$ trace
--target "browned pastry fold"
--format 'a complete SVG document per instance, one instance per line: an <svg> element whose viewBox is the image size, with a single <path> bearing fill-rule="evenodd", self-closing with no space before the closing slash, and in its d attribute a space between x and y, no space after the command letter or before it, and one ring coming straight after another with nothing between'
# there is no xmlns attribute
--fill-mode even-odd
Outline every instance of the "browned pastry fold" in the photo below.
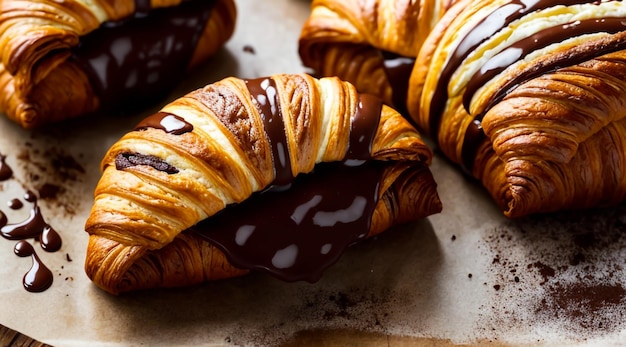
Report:
<svg viewBox="0 0 626 347"><path fill-rule="evenodd" d="M252 80L228 78L192 92L168 104L159 112L141 123L112 146L102 161L103 175L96 188L94 205L85 227L89 237L85 270L94 283L108 292L115 293L148 288L181 286L240 275L249 271L234 267L219 249L189 229L223 210L226 206L246 201L252 194L265 189L279 180L278 162L273 151L284 134L290 168L288 177L309 172L320 163L343 161L356 145L350 140L355 124L364 113L373 113L375 122L364 127L373 134L367 160L386 163L380 183L379 195L369 229L362 232L370 236L397 224L415 220L440 211L441 205L436 190L436 185L428 168L432 153L405 118L373 97L358 94L353 86L336 78L317 79L305 74L287 74ZM271 97L274 93L277 100L272 114L279 114L284 126L271 130L269 108L261 96ZM159 117L166 117L176 125L168 128ZM257 96L250 85L266 87ZM123 166L124 157L136 162Z"/></svg>
<svg viewBox="0 0 626 347"><path fill-rule="evenodd" d="M624 141L626 134L626 5L620 1L552 1L542 0L534 2L473 0L460 2L449 11L431 33L419 54L411 78L408 104L410 113L420 127L433 136L444 154L481 181L507 216L517 217L566 209L576 209L614 205L626 198L626 147Z"/></svg>
<svg viewBox="0 0 626 347"><path fill-rule="evenodd" d="M138 0L132 1L96 0L92 1L78 0L55 1L51 0L4 0L0 4L0 111L25 128L31 128L102 110L104 106L114 105L125 93L123 89L132 83L142 83L141 76L139 82L131 82L131 68L135 68L127 51L144 49L150 56L151 61L143 61L136 66L149 66L154 70L154 64L160 64L158 83L162 82L163 86L155 87L155 94L165 92L165 86L178 81L165 81L164 75L171 71L181 74L197 66L218 50L231 35L234 29L236 10L233 0L190 1L174 0ZM169 27L170 24L154 24L171 33L181 28L194 32L193 39L186 32L173 39L152 30L151 39L128 43L125 37L119 37L109 45L100 37L92 39L96 52L91 52L94 62L92 67L81 51L86 39L108 28L120 26L124 30L139 18L145 23L158 13L174 16L191 7L198 7L196 17L187 22L199 21L192 26ZM128 77L127 83L120 86L112 85L105 75L109 76ZM156 70L145 71L145 84L157 85L152 75ZM111 71L115 63L127 70ZM104 60L109 59L107 71L101 66ZM155 59L155 51L162 56Z"/></svg>
<svg viewBox="0 0 626 347"><path fill-rule="evenodd" d="M313 0L310 15L302 29L299 41L299 54L305 66L312 68L318 76L337 76L354 84L360 92L369 93L379 96L388 104L398 109L405 109L406 88L413 61L424 40L437 21L455 0L428 0L414 1L378 0L372 1L350 0Z"/></svg>

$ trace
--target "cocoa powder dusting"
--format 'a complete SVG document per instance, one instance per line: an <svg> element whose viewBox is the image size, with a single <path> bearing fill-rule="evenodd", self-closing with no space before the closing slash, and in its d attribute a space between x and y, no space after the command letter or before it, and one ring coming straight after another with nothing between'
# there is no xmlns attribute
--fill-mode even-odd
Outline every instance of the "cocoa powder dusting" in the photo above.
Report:
<svg viewBox="0 0 626 347"><path fill-rule="evenodd" d="M484 241L485 251L494 258L489 267L492 282L494 301L489 307L482 307L484 312L479 322L485 334L494 339L502 338L520 333L529 333L533 326L540 326L547 331L553 331L572 342L588 341L610 335L626 328L626 270L623 265L623 251L626 247L626 206L620 206L616 208L560 213L544 216L536 216L520 220L510 221L490 232Z"/></svg>
<svg viewBox="0 0 626 347"><path fill-rule="evenodd" d="M24 186L37 191L40 200L45 201L50 205L62 210L69 215L75 214L75 210L82 198L83 191L74 191L81 185L77 184L84 180L85 168L80 162L81 154L75 155L68 153L64 148L51 145L44 149L40 149L31 143L27 143L17 156L17 162L22 168L24 175L18 179Z"/></svg>

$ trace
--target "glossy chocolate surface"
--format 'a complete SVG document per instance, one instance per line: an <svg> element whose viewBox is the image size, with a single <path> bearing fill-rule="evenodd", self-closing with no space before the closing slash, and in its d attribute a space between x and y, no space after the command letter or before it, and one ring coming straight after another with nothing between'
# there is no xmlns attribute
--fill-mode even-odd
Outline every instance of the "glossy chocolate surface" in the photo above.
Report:
<svg viewBox="0 0 626 347"><path fill-rule="evenodd" d="M225 253L232 264L240 268L266 271L282 280L289 281L305 280L313 283L320 278L323 271L336 262L348 246L365 237L368 233L372 215L378 199L378 189L383 166L374 162L369 162L360 166L349 166L342 163L326 163L317 165L313 173L297 176L289 189L281 191L271 190L255 194L241 204L228 207L217 215L202 221L190 229L217 246Z"/></svg>
<svg viewBox="0 0 626 347"><path fill-rule="evenodd" d="M32 292L41 292L49 288L53 282L53 273L41 262L32 245L24 240L20 240L14 247L14 253L21 257L31 257L32 261L32 264L30 268L23 277L23 285L26 290Z"/></svg>
<svg viewBox="0 0 626 347"><path fill-rule="evenodd" d="M148 102L153 102L163 97L184 75L197 43L214 5L214 1L206 0L184 1L175 7L151 9L148 1L135 1L136 13L130 18L119 21L103 23L100 28L82 37L79 45L73 50L73 58L86 69L103 108L136 108Z"/></svg>
<svg viewBox="0 0 626 347"><path fill-rule="evenodd" d="M33 204L28 218L18 223L8 223L8 219L4 213L0 210L0 234L6 239L18 241L14 247L15 254L21 257L26 257L30 256L32 259L32 265L23 278L23 285L26 290L33 292L40 292L49 288L53 281L53 277L51 272L40 260L31 244L26 241L28 239L33 239L39 242L42 248L48 252L56 252L62 247L62 240L60 236L45 220L37 203L37 198L33 192L27 191L23 199Z"/></svg>
<svg viewBox="0 0 626 347"><path fill-rule="evenodd" d="M271 146L274 169L274 180L272 185L279 186L289 185L293 178L284 123L275 82L270 78L260 78L245 81L249 91L256 103L264 123L264 127L266 134Z"/></svg>
<svg viewBox="0 0 626 347"><path fill-rule="evenodd" d="M189 230L210 241L224 251L231 263L238 267L266 271L282 280L291 281L304 280L313 282L319 279L323 271L337 261L349 245L365 237L369 231L373 211L378 200L379 185L384 165L378 162L369 161L372 142L377 129L382 105L378 98L361 94L352 123L349 149L343 162L317 164L313 173L302 174L294 178L289 169L289 177L279 173L291 167L288 162L279 162L276 171L282 186L288 181L290 189L269 189L255 194L240 204L228 207L213 217L203 220ZM286 144L285 132L274 83L271 79L248 80L248 87L253 96L257 100L266 123L266 135L272 139L275 156L289 160L288 152L280 152L279 144Z"/></svg>
<svg viewBox="0 0 626 347"><path fill-rule="evenodd" d="M189 123L182 118L176 115L165 112L158 112L142 120L135 128L136 131L152 128L159 129L171 134L178 135L193 131L193 125Z"/></svg>

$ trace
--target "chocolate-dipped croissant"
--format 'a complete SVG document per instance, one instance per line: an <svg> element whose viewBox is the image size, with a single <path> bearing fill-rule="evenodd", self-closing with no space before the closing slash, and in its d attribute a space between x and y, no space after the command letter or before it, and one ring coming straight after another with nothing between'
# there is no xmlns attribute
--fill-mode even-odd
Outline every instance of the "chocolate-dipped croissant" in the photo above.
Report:
<svg viewBox="0 0 626 347"><path fill-rule="evenodd" d="M372 1L350 0L313 0L310 15L302 29L299 41L299 53L304 65L313 69L315 74L322 76L337 76L355 85L360 92L369 93L379 96L388 104L401 111L405 109L408 80L416 55L424 40L435 24L455 0L426 0L416 1L376 0Z"/></svg>
<svg viewBox="0 0 626 347"><path fill-rule="evenodd" d="M516 217L565 209L576 209L610 205L620 202L626 197L626 120L626 4L620 1L563 1L474 0L463 1L450 9L425 42L418 56L410 82L409 111L421 128L429 132L436 141L444 154L481 181L508 217Z"/></svg>
<svg viewBox="0 0 626 347"><path fill-rule="evenodd" d="M133 1L35 0L28 1L6 0L0 4L0 110L26 129L114 107L135 107L142 102L159 100L187 72L216 52L230 37L234 29L236 10L233 0L137 0Z"/></svg>
<svg viewBox="0 0 626 347"><path fill-rule="evenodd" d="M181 286L240 275L254 269L266 270L286 280L317 280L324 269L337 260L346 246L398 224L422 218L442 210L435 183L428 167L432 153L406 119L374 96L358 94L353 86L336 78L317 79L305 74L286 74L250 80L227 78L190 93L168 104L159 112L144 120L112 146L102 161L103 174L95 190L95 201L85 227L89 235L85 270L96 285L112 293L156 287Z"/></svg>

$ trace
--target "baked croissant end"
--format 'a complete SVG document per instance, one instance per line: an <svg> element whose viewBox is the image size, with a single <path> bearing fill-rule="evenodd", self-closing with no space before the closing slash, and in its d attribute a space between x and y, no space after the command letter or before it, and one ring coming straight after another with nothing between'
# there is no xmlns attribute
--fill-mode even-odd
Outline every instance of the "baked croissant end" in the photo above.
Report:
<svg viewBox="0 0 626 347"><path fill-rule="evenodd" d="M313 0L311 7L311 14L303 26L299 40L299 53L304 65L311 68L317 76L336 76L355 85L360 92L373 94L379 96L389 105L401 111L405 109L408 80L414 61L420 47L432 28L455 0L423 0L417 1L375 0L371 1L353 0Z"/></svg>
<svg viewBox="0 0 626 347"><path fill-rule="evenodd" d="M517 217L560 210L610 206L624 200L626 196L626 96L626 4L620 1L501 1L463 1L451 8L427 39L419 54L410 81L409 112L419 126L433 137L444 154L482 182L507 217Z"/></svg>
<svg viewBox="0 0 626 347"><path fill-rule="evenodd" d="M432 154L412 125L398 113L373 96L358 94L352 85L337 78L316 79L306 74L282 74L251 80L227 78L190 93L168 104L159 112L145 119L110 148L102 162L103 174L95 190L95 200L84 229L90 234L84 270L96 285L112 293L159 287L182 286L241 275L255 269L266 270L285 280L318 280L322 269L301 267L329 266L338 258L345 247L363 238L377 234L396 224L412 221L439 212L441 205L429 167Z"/></svg>
<svg viewBox="0 0 626 347"><path fill-rule="evenodd" d="M233 34L236 16L236 9L233 0L137 0L133 1L77 0L56 1L52 0L5 0L0 3L0 111L25 128L31 128L107 109L137 107L142 104L159 100L191 69L204 62L220 48Z"/></svg>

